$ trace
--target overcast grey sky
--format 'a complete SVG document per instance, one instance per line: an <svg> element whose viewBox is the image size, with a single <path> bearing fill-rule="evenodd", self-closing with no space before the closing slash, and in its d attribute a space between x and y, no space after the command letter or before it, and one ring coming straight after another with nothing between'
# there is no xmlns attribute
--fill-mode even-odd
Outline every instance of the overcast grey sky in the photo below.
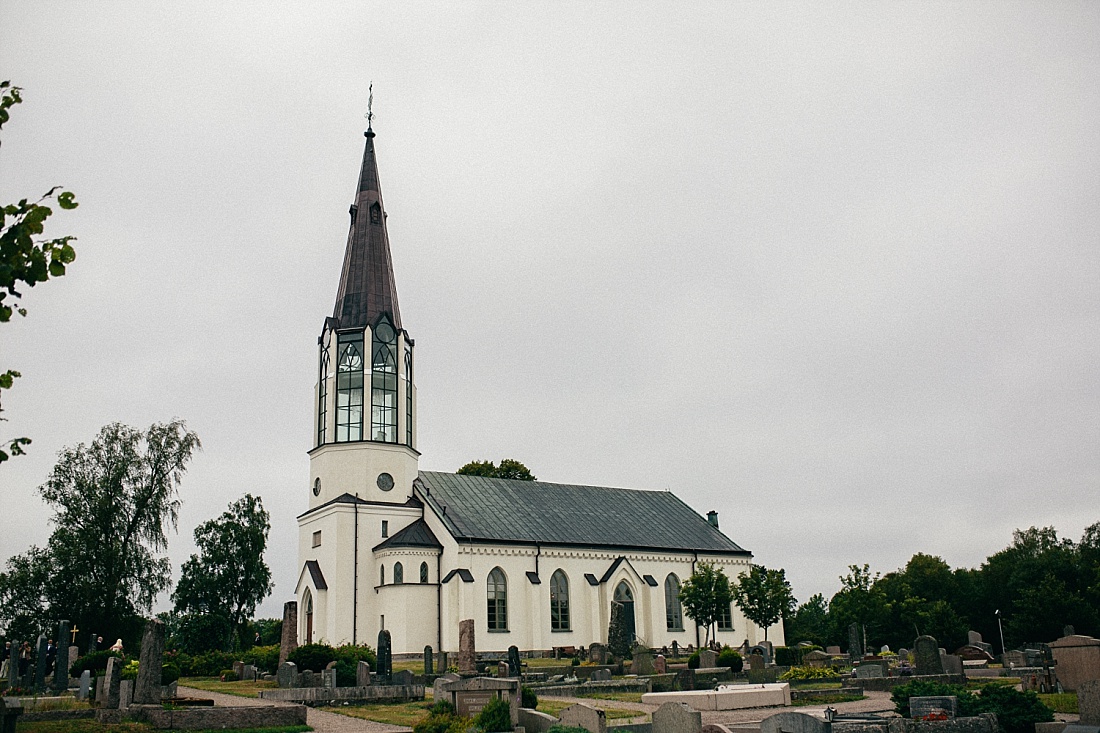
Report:
<svg viewBox="0 0 1100 733"><path fill-rule="evenodd" d="M268 553L277 588L260 613L277 616L296 579L296 515L306 508L316 338L333 305L361 155L369 82L374 81L377 145L403 320L417 344L421 469L452 471L471 459L519 458L544 480L672 490L700 512L718 509L723 530L769 567L785 567L798 598L832 593L851 562L890 572L921 551L970 568L1009 543L1013 528L1051 525L1074 540L1100 515L1100 5L1094 2L846 3L321 3L0 2L0 76L25 88L0 147L0 201L8 202L64 184L81 205L48 221L48 234L78 236L71 274L27 292L28 318L1 327L2 365L25 374L4 402L3 436L31 435L31 454L0 467L0 560L47 540L49 512L36 493L62 446L88 441L109 421L141 426L182 416L204 441L183 483L180 531L169 548L176 569L193 549L191 530L245 492L261 494L274 519Z"/></svg>

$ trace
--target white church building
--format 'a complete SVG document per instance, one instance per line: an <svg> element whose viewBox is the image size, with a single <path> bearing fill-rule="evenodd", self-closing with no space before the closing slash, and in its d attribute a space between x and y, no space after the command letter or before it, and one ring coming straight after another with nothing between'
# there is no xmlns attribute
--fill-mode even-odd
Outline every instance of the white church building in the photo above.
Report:
<svg viewBox="0 0 1100 733"><path fill-rule="evenodd" d="M372 132L369 128L333 316L326 319L320 336L307 511L299 516L299 571L296 589L299 642L375 644L380 629L390 630L394 654L420 653L428 644L438 651L457 652L459 620L474 618L478 651L503 651L513 644L524 652L607 642L612 602L622 603L627 626L638 641L653 647L698 645L706 636L684 613L676 595L699 561L713 562L732 579L749 570L752 555L719 531L716 511L704 518L670 492L532 482L418 470L414 341L401 322ZM718 625L717 641L734 646L761 641L764 634L733 605ZM768 634L774 643L783 644L781 623Z"/></svg>

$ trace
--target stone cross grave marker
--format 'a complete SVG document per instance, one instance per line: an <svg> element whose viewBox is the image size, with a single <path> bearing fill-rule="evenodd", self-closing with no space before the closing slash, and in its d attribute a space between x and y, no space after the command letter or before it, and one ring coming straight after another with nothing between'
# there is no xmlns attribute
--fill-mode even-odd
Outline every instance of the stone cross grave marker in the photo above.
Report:
<svg viewBox="0 0 1100 733"><path fill-rule="evenodd" d="M165 637L164 623L156 619L151 619L146 621L145 627L141 644L138 675L135 688L134 701L138 704L160 704L162 695L162 687L161 683Z"/></svg>
<svg viewBox="0 0 1100 733"><path fill-rule="evenodd" d="M916 639L914 650L915 660L915 675L928 675L943 674L943 668L938 645L934 637L923 635Z"/></svg>
<svg viewBox="0 0 1100 733"><path fill-rule="evenodd" d="M476 673L476 657L475 640L474 619L464 619L459 622L459 639L458 666L460 673Z"/></svg>

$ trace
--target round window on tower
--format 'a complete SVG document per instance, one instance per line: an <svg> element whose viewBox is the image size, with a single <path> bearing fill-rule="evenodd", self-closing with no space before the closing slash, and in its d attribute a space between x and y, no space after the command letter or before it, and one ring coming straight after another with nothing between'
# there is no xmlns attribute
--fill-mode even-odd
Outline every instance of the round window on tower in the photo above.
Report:
<svg viewBox="0 0 1100 733"><path fill-rule="evenodd" d="M379 488L384 491L390 491L394 485L394 481L391 475L388 473L382 472L378 477L376 483Z"/></svg>
<svg viewBox="0 0 1100 733"><path fill-rule="evenodd" d="M315 479L312 491L314 496L319 496L320 492L321 482L319 477Z"/></svg>

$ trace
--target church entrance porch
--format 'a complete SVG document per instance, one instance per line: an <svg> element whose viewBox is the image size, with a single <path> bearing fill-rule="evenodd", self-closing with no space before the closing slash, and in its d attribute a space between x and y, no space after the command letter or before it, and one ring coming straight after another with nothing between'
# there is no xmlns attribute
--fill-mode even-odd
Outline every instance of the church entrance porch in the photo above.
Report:
<svg viewBox="0 0 1100 733"><path fill-rule="evenodd" d="M613 602L622 605L622 620L628 635L629 639L632 645L637 639L634 605L634 599L632 589L626 581L621 581L615 588Z"/></svg>

